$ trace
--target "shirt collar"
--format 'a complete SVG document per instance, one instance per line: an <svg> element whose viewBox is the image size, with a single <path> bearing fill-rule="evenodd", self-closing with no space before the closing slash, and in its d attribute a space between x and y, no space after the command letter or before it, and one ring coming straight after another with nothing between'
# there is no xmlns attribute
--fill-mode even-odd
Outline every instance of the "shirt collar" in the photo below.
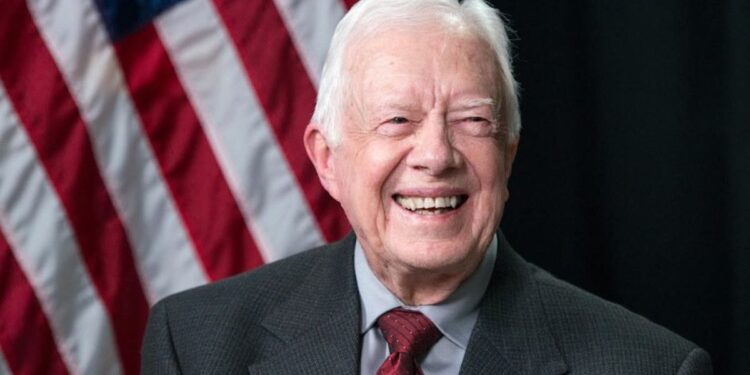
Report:
<svg viewBox="0 0 750 375"><path fill-rule="evenodd" d="M497 240L494 236L482 261L475 271L445 300L435 305L407 306L388 290L373 273L366 260L362 247L357 240L355 247L355 273L361 304L361 334L372 328L379 316L393 308L400 307L419 311L426 315L449 340L465 350L478 315L478 305L490 281L497 254Z"/></svg>

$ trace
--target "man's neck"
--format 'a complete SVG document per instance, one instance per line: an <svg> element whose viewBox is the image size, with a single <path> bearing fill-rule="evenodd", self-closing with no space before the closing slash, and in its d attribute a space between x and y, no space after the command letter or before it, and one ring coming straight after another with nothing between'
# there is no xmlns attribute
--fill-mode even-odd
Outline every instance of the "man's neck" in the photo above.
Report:
<svg viewBox="0 0 750 375"><path fill-rule="evenodd" d="M464 281L474 273L484 257L469 260L465 263L452 266L444 270L426 269L420 269L373 261L365 250L364 256L371 271L384 287L405 304L409 306L434 305L443 301L451 295Z"/></svg>
<svg viewBox="0 0 750 375"><path fill-rule="evenodd" d="M464 269L464 271L459 273L412 270L396 270L395 267L387 267L376 268L368 261L374 274L386 288L404 303L411 306L428 305L436 304L441 302L451 295L469 275L474 272L480 260Z"/></svg>

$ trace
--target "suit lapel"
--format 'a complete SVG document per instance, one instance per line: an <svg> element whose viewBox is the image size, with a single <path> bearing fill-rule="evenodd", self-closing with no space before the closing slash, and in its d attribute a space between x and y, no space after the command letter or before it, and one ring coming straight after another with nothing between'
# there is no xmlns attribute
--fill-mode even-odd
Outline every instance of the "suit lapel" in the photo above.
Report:
<svg viewBox="0 0 750 375"><path fill-rule="evenodd" d="M514 252L501 233L498 233L498 255L492 278L480 306L479 316L468 345L461 369L461 374L560 374L567 372L567 367L551 333L535 282L531 275L527 263Z"/></svg>
<svg viewBox="0 0 750 375"><path fill-rule="evenodd" d="M360 307L353 266L353 255L354 237L351 235L326 249L313 265L305 283L288 297L285 303L268 315L262 324L266 329L285 343L285 349L268 359L251 365L248 369L251 374L310 374L355 373L359 372L360 324Z"/></svg>
<svg viewBox="0 0 750 375"><path fill-rule="evenodd" d="M262 324L270 333L284 342L285 349L266 359L248 367L249 374L324 374L339 373L353 374L359 372L360 340L360 306L353 266L354 235L350 235L345 239L328 247L313 265L307 281L288 297L284 304L268 315ZM473 330L460 371L461 375L482 374L561 374L567 372L567 367L551 333L536 286L526 262L514 252L499 232L498 237L498 256L492 278L481 304L478 320Z"/></svg>

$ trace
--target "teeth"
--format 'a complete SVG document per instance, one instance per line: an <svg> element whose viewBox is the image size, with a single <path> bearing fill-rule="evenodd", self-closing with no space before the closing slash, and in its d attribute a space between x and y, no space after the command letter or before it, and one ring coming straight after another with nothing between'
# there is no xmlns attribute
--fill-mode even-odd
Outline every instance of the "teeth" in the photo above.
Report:
<svg viewBox="0 0 750 375"><path fill-rule="evenodd" d="M435 205L435 206L440 208L443 207L448 207L446 200L450 201L450 198L439 197L434 199Z"/></svg>
<svg viewBox="0 0 750 375"><path fill-rule="evenodd" d="M425 208L425 203L423 199L408 199L410 200L414 203L411 204L417 209L421 209Z"/></svg>
<svg viewBox="0 0 750 375"><path fill-rule="evenodd" d="M427 209L445 209L450 208L452 209L457 207L459 202L459 196L433 197L411 197L397 196L396 199L397 203L403 207L412 211Z"/></svg>
<svg viewBox="0 0 750 375"><path fill-rule="evenodd" d="M429 197L424 199L424 208L427 209L433 208L435 207L435 203L433 199Z"/></svg>

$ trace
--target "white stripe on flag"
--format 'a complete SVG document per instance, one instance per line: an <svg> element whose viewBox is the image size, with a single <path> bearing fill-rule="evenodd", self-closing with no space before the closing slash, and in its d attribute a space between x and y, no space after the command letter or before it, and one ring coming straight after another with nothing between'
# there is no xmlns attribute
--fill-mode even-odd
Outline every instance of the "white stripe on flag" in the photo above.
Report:
<svg viewBox="0 0 750 375"><path fill-rule="evenodd" d="M75 237L58 197L38 159L36 152L7 97L4 86L0 83L0 138L3 144L0 148L0 170L4 171L0 182L0 221L14 255L36 293L49 322L52 332L60 346L60 352L68 368L87 374L115 374L121 372L113 333L107 313L95 290L85 265L81 258Z"/></svg>
<svg viewBox="0 0 750 375"><path fill-rule="evenodd" d="M8 367L2 351L0 349L0 375L10 375L11 373L9 367Z"/></svg>
<svg viewBox="0 0 750 375"><path fill-rule="evenodd" d="M303 0L274 0L296 46L313 84L317 87L327 51L337 23L345 14L344 4L339 0L319 0L315 1Z"/></svg>
<svg viewBox="0 0 750 375"><path fill-rule="evenodd" d="M136 265L150 304L171 293L205 283L208 278L190 241L148 142L145 137L106 31L101 23L97 9L92 1L61 2L50 0L29 0L29 6L41 32L66 81L86 123L100 170L132 244Z"/></svg>
<svg viewBox="0 0 750 375"><path fill-rule="evenodd" d="M203 125L214 152L266 262L270 262L322 243L323 237L289 166L272 132L224 26L212 3L206 0L192 0L176 6L158 18L156 23L159 34L173 61L178 74Z"/></svg>

